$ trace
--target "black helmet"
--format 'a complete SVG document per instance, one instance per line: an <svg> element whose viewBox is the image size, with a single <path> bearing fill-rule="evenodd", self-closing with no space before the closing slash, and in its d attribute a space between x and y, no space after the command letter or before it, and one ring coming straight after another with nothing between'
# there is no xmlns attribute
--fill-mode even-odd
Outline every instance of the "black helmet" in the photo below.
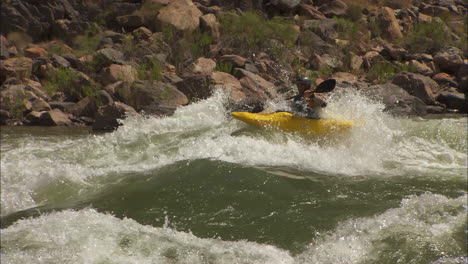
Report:
<svg viewBox="0 0 468 264"><path fill-rule="evenodd" d="M309 85L311 85L312 81L307 77L301 77L297 79L297 83Z"/></svg>

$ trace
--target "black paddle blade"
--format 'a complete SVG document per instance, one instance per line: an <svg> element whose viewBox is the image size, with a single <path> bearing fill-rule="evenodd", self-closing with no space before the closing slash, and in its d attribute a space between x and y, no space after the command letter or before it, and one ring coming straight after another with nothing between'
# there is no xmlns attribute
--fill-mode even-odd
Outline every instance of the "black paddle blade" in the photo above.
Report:
<svg viewBox="0 0 468 264"><path fill-rule="evenodd" d="M325 81L324 81L317 86L313 92L316 93L324 93L333 91L336 85L336 80L334 79L329 79Z"/></svg>

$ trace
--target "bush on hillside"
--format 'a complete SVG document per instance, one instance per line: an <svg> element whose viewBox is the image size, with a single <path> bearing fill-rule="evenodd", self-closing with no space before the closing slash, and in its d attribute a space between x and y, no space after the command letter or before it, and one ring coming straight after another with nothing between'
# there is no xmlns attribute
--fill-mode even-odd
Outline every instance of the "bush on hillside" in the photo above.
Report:
<svg viewBox="0 0 468 264"><path fill-rule="evenodd" d="M298 33L292 26L292 22L282 18L276 17L270 20L266 19L254 12L246 12L241 15L237 15L232 13L228 13L220 17L220 22L222 29L222 39L225 45L238 49L245 54L261 51L265 51L269 48L271 48L270 42L272 39L281 42L284 46L288 47L292 46L297 38Z"/></svg>
<svg viewBox="0 0 468 264"><path fill-rule="evenodd" d="M450 32L442 21L439 21L435 19L426 23L420 23L415 26L411 32L409 32L403 41L410 50L414 52L432 52L437 51L447 45L450 45L452 41L451 40Z"/></svg>
<svg viewBox="0 0 468 264"><path fill-rule="evenodd" d="M50 74L50 76L48 79L44 88L49 95L53 95L53 94L58 92L62 92L67 95L80 99L86 97L95 98L98 90L100 90L98 85L94 83L88 85L84 85L80 83L80 77L78 72L72 69L66 68L58 68Z"/></svg>

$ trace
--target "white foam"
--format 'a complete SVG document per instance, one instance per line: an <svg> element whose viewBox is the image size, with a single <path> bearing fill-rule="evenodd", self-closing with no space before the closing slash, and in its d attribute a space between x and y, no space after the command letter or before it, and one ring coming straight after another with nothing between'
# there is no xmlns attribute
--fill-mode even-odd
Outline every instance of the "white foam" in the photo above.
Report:
<svg viewBox="0 0 468 264"><path fill-rule="evenodd" d="M53 198L39 198L37 193L46 186L63 182L75 184L76 189L96 188L116 179L108 179L129 172L141 172L155 169L183 160L212 159L252 166L290 167L295 169L318 172L330 175L346 175L381 176L404 175L466 178L467 163L465 139L460 134L466 132L466 123L450 124L456 129L444 131L443 137L432 138L412 131L424 122L393 118L382 112L383 105L369 100L354 91L344 91L333 94L324 113L326 117L356 120L360 125L356 126L349 135L327 141L276 132L259 131L255 133L232 133L248 126L241 122L230 118L225 108L226 96L218 90L213 96L207 99L178 109L174 116L161 118L128 118L116 132L100 135L94 135L72 140L63 140L55 137L25 138L13 147L2 141L1 166L1 211L2 215L44 203ZM429 123L435 135L444 128L432 128L435 124ZM269 102L271 108L278 102ZM449 138L452 142L445 142L443 138Z"/></svg>
<svg viewBox="0 0 468 264"><path fill-rule="evenodd" d="M71 263L158 263L185 264L208 263L257 263L282 264L293 263L293 259L287 251L281 250L272 246L243 241L228 242L217 239L201 239L189 233L179 232L166 228L158 228L142 225L130 219L119 219L107 214L99 213L91 209L85 209L80 211L64 211L42 216L34 219L21 220L2 231L2 250L1 261L6 264L41 263Z"/></svg>
<svg viewBox="0 0 468 264"><path fill-rule="evenodd" d="M120 219L108 214L100 213L92 209L83 209L79 211L68 210L59 212L54 212L35 218L20 220L2 231L2 248L1 261L8 264L23 263L189 263L260 263L264 264L285 263L307 264L312 263L409 263L463 263L465 253L463 244L456 240L466 227L466 195L453 199L440 195L427 193L419 196L411 196L403 200L400 206L371 217L351 219L342 222L333 230L318 236L302 253L293 256L287 251L273 246L244 241L223 241L219 239L199 238L189 233L181 232L165 227L161 228L142 225L131 219Z"/></svg>
<svg viewBox="0 0 468 264"><path fill-rule="evenodd" d="M298 256L298 260L303 263L381 263L427 263L435 258L440 260L433 263L458 263L456 262L446 262L442 260L459 260L466 252L456 241L456 232L466 229L466 202L467 196L451 199L444 196L427 193L420 196L412 196L402 201L401 207L388 210L382 214L374 217L353 219L340 223L336 229L328 234L323 235L309 246L307 250Z"/></svg>

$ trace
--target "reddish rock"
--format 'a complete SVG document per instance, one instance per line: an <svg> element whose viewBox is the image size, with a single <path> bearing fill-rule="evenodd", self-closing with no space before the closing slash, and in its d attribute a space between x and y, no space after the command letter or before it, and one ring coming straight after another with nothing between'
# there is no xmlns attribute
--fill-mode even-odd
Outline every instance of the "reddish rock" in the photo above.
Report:
<svg viewBox="0 0 468 264"><path fill-rule="evenodd" d="M166 6L160 9L157 18L160 22L174 26L177 30L193 30L199 27L199 18L203 15L201 11L195 6L191 0L173 0Z"/></svg>
<svg viewBox="0 0 468 264"><path fill-rule="evenodd" d="M440 87L435 81L428 77L423 75L405 72L400 73L395 75L392 80L392 83L401 87L407 91L408 93L421 99L425 103L431 105L435 105L435 100L440 91Z"/></svg>
<svg viewBox="0 0 468 264"><path fill-rule="evenodd" d="M26 57L30 58L34 58L43 57L47 55L47 51L43 48L39 47L32 47L24 50L24 53Z"/></svg>
<svg viewBox="0 0 468 264"><path fill-rule="evenodd" d="M380 26L382 30L382 37L388 40L392 41L403 37L398 21L396 18L392 9L387 7L384 7L379 10L379 14L378 18Z"/></svg>
<svg viewBox="0 0 468 264"><path fill-rule="evenodd" d="M446 85L454 87L456 87L458 86L454 76L451 75L446 73L441 72L441 73L436 74L431 78L435 81L440 85Z"/></svg>

